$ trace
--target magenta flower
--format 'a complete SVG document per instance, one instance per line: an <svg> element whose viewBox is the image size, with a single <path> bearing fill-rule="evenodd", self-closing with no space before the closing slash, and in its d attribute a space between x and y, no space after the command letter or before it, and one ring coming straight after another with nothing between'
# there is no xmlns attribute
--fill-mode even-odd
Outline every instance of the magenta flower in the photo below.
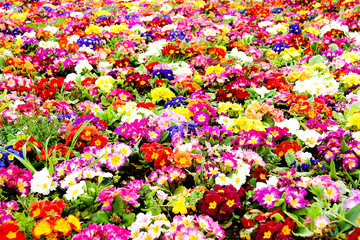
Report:
<svg viewBox="0 0 360 240"><path fill-rule="evenodd" d="M200 125L206 125L208 123L209 119L210 119L208 114L206 112L202 111L197 111L196 113L195 111L194 118L193 116L194 121Z"/></svg>
<svg viewBox="0 0 360 240"><path fill-rule="evenodd" d="M268 186L263 188L255 191L254 197L252 198L260 203L260 205L266 205L266 208L270 209L274 207L275 202L279 200L281 192L276 188L272 185L270 185Z"/></svg>

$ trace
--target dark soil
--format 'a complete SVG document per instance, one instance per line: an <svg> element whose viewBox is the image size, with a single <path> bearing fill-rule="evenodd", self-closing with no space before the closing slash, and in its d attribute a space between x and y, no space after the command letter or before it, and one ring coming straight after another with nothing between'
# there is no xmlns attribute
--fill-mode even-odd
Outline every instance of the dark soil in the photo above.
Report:
<svg viewBox="0 0 360 240"><path fill-rule="evenodd" d="M240 233L241 227L239 223L239 225L235 223L236 224L231 225L229 228L225 229L225 236L226 234L225 240L238 240L242 239L240 237Z"/></svg>

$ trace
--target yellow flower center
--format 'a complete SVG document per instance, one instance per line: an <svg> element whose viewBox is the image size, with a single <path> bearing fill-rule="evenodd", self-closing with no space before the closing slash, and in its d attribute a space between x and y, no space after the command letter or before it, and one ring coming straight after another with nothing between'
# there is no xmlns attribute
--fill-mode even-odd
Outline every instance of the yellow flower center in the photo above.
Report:
<svg viewBox="0 0 360 240"><path fill-rule="evenodd" d="M215 209L217 205L218 204L214 201L209 204L209 209Z"/></svg>
<svg viewBox="0 0 360 240"><path fill-rule="evenodd" d="M264 237L262 238L269 239L271 237L271 233L272 232L268 231L264 233Z"/></svg>

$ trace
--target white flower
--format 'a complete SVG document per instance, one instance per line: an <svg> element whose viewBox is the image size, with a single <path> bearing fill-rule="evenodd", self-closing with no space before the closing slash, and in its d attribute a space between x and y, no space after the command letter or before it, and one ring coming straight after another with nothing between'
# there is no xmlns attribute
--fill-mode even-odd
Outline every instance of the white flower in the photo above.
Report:
<svg viewBox="0 0 360 240"><path fill-rule="evenodd" d="M321 136L321 134L314 130L300 130L296 132L296 136L308 146L312 148L319 144L319 139Z"/></svg>
<svg viewBox="0 0 360 240"><path fill-rule="evenodd" d="M286 127L287 128L289 129L289 133L294 134L300 129L300 124L298 120L294 118L290 118L292 119L287 119L279 123L277 122L275 122L275 126L282 128Z"/></svg>
<svg viewBox="0 0 360 240"><path fill-rule="evenodd" d="M240 51L239 52L237 48L233 48L231 52L226 56L227 58L231 57L236 59L240 64L252 63L253 62L253 58L249 56L247 56L245 52Z"/></svg>
<svg viewBox="0 0 360 240"><path fill-rule="evenodd" d="M55 190L57 186L57 183L53 181L54 180L50 177L49 172L47 168L45 168L40 171L36 172L33 174L33 178L30 182L31 186L31 192L34 193L39 193L44 195L48 195L50 192L51 191Z"/></svg>
<svg viewBox="0 0 360 240"><path fill-rule="evenodd" d="M51 32L49 33L56 34L57 33L59 29L56 27L50 26L45 27L43 30L46 31Z"/></svg>
<svg viewBox="0 0 360 240"><path fill-rule="evenodd" d="M253 88L254 91L262 97L260 98L264 98L265 94L271 91L267 89L267 88L263 86L260 88Z"/></svg>
<svg viewBox="0 0 360 240"><path fill-rule="evenodd" d="M71 12L70 17L77 18L83 18L84 14L81 12Z"/></svg>
<svg viewBox="0 0 360 240"><path fill-rule="evenodd" d="M81 194L85 193L84 189L83 188L85 185L85 181L80 181L79 183L69 187L67 190L66 194L63 196L68 200L69 200L73 201L77 199Z"/></svg>
<svg viewBox="0 0 360 240"><path fill-rule="evenodd" d="M73 81L74 82L75 82L77 78L81 78L81 76L75 73L71 73L67 75L64 81L64 82L68 83Z"/></svg>
<svg viewBox="0 0 360 240"><path fill-rule="evenodd" d="M275 176L271 176L266 182L266 183L261 182L257 182L256 187L254 190L255 191L271 185L276 187L279 179Z"/></svg>
<svg viewBox="0 0 360 240"><path fill-rule="evenodd" d="M352 136L354 140L360 141L360 131L356 131L358 132L352 132Z"/></svg>
<svg viewBox="0 0 360 240"><path fill-rule="evenodd" d="M273 24L273 22L269 21L261 21L263 22L259 22L258 25L260 28L267 27L268 26L272 26Z"/></svg>
<svg viewBox="0 0 360 240"><path fill-rule="evenodd" d="M228 185L232 184L232 183L231 179L224 174L222 173L220 173L215 179L215 184L222 185L220 186Z"/></svg>

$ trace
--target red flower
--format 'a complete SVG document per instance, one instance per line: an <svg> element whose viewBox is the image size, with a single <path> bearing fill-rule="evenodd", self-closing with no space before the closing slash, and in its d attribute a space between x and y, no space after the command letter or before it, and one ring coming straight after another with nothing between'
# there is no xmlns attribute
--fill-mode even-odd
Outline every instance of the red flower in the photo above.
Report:
<svg viewBox="0 0 360 240"><path fill-rule="evenodd" d="M90 144L90 146L96 146L102 148L107 144L108 140L108 138L100 134L99 134L94 137L93 138Z"/></svg>
<svg viewBox="0 0 360 240"><path fill-rule="evenodd" d="M0 226L0 239L5 240L25 240L25 236L23 232L19 232L18 223L19 222L12 221L8 221L6 222Z"/></svg>
<svg viewBox="0 0 360 240"><path fill-rule="evenodd" d="M151 143L153 144L144 144L140 147L140 151L146 152L145 153L145 160L148 162L153 162L154 160L154 164L155 168L160 169L164 166L166 165L166 166L170 165L171 161L167 158L173 153L172 150L168 147L164 147L163 145L155 143Z"/></svg>
<svg viewBox="0 0 360 240"><path fill-rule="evenodd" d="M346 235L346 238L350 240L358 240L360 237L360 228L356 228L352 233Z"/></svg>
<svg viewBox="0 0 360 240"><path fill-rule="evenodd" d="M254 224L254 222L250 219L245 218L247 217L243 217L241 221L242 225L246 228L249 228L253 226Z"/></svg>

